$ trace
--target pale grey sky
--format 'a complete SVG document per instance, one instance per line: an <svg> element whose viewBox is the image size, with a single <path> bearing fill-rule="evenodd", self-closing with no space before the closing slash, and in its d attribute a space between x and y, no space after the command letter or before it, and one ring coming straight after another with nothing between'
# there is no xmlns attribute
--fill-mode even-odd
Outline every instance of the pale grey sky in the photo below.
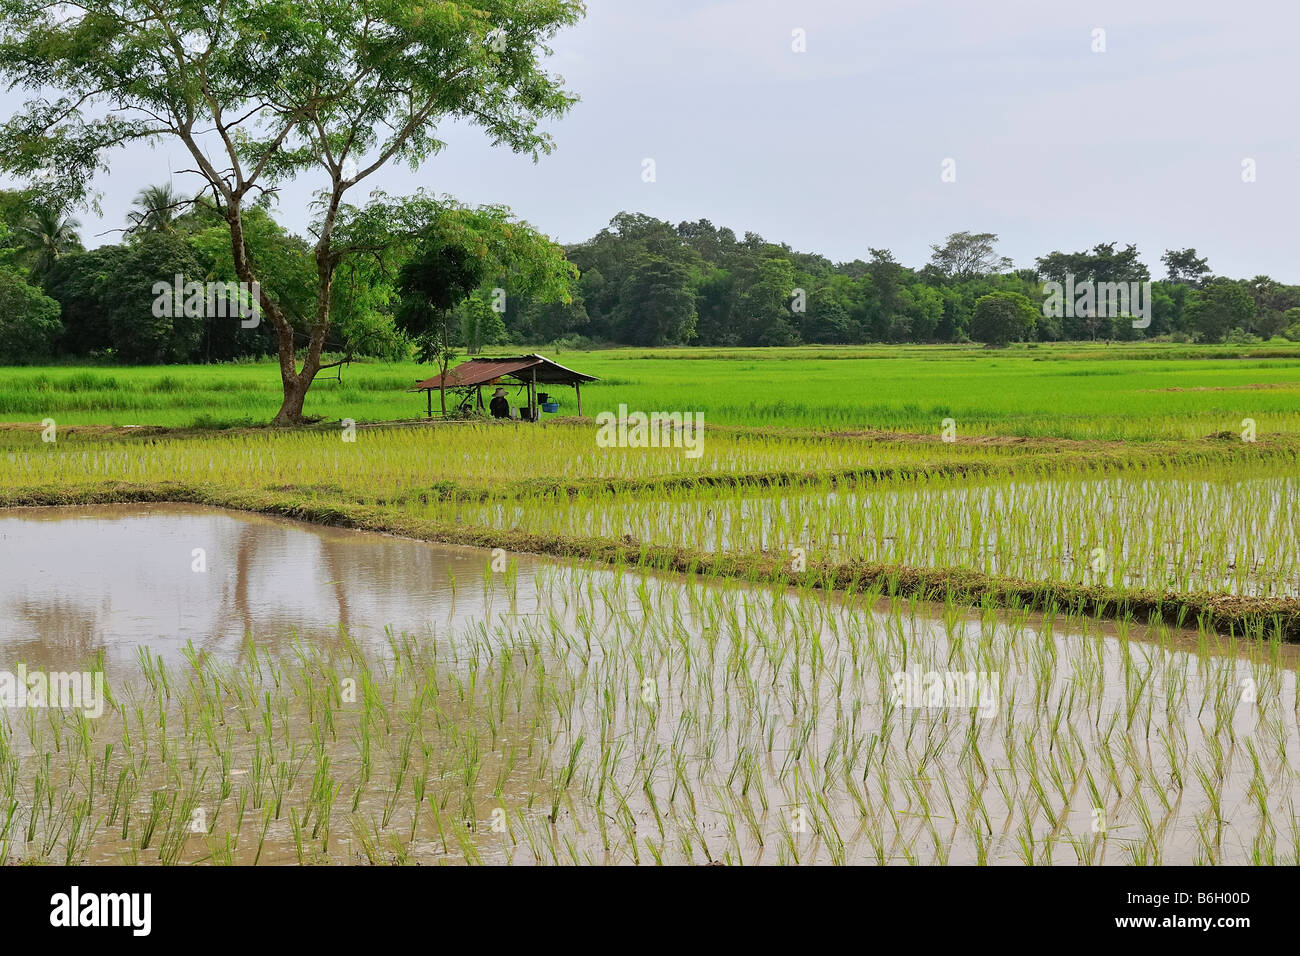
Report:
<svg viewBox="0 0 1300 956"><path fill-rule="evenodd" d="M702 218L839 260L866 258L868 247L886 247L908 265L924 265L931 243L962 229L998 232L1001 251L1021 267L1054 248L1073 252L1104 241L1136 242L1154 275L1164 275L1158 258L1167 247L1195 246L1218 274L1247 277L1262 273L1300 284L1296 217L1300 204L1300 61L1295 52L1300 6L1285 0L1089 0L941 0L655 0L590 0L587 20L557 38L553 66L583 99L566 118L550 125L559 149L539 163L492 147L475 128L444 130L449 148L414 174L402 167L385 170L370 181L393 193L422 187L472 203L501 202L564 243L589 238L622 209L676 221ZM93 235L121 225L135 191L189 165L181 149L122 150L100 182L105 217L82 216L89 245L115 239ZM294 231L305 231L310 182L284 189L276 216ZM956 182L941 182L943 160L955 160ZM656 163L656 182L642 181L642 160ZM791 49L795 29L806 31L806 53ZM20 97L0 93L0 113L8 114ZM1242 162L1255 163L1256 182L1243 182ZM1095 29L1104 30L1105 52L1093 52ZM182 189L197 188L194 177L176 177Z"/></svg>

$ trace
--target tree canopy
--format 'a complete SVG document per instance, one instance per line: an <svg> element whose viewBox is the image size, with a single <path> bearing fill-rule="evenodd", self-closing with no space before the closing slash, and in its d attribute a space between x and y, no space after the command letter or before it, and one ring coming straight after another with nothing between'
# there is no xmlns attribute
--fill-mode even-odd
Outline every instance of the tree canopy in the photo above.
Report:
<svg viewBox="0 0 1300 956"><path fill-rule="evenodd" d="M446 146L437 133L440 124L458 119L483 127L492 143L537 157L553 148L542 121L565 113L575 100L543 66L550 38L585 12L579 0L478 0L471 4L409 4L398 0L323 0L307 5L287 0L182 0L160 5L144 0L88 0L75 6L46 4L43 0L0 0L0 76L36 94L0 131L6 142L0 169L39 182L45 194L65 202L93 202L93 176L106 168L108 151L130 141L167 139L181 144L195 163L192 170L228 225L235 273L248 285L260 280L244 235L245 209L284 182L314 174L322 183L315 236L316 299L300 367L295 326L269 293L259 303L275 332L285 397L276 421L297 422L330 332L334 273L352 250L334 246L335 229L348 192L390 161L416 167Z"/></svg>
<svg viewBox="0 0 1300 956"><path fill-rule="evenodd" d="M974 339L995 346L1001 346L1013 341L1022 341L1029 337L1035 325L1037 313L1029 299L1021 294L1013 292L992 292L977 299L971 327L971 334Z"/></svg>
<svg viewBox="0 0 1300 956"><path fill-rule="evenodd" d="M621 213L589 240L563 248L501 206L468 207L447 196L373 194L364 205L341 205L332 244L343 254L330 287L330 330L323 346L336 362L354 354L394 359L436 355L439 341L452 352L508 344L761 345L985 341L973 321L979 299L997 292L1025 296L1037 313L1029 336L1036 340L1165 337L1219 341L1231 335L1300 337L1295 310L1300 307L1300 288L1260 275L1249 279L1151 283L1151 326L1135 330L1130 319L1085 311L1075 315L1044 314L1045 282L1079 269L1077 281L1141 281L1148 273L1135 247L1107 242L1080 253L1051 252L1039 258L1045 270L1025 269L954 278L931 262L917 270L902 264L885 248L870 248L866 258L842 263L701 220L673 225L644 214ZM124 359L130 354L170 361L218 361L277 353L276 330L265 322L255 329L207 316L178 339L148 316L133 320L149 303L122 304L114 277L126 259L173 274L177 260L196 281L238 280L226 219L211 200L189 201L165 228L125 229L123 242L80 252L77 237L43 274L15 235L6 243L3 227L28 220L32 196L0 192L0 264L9 263L62 307L61 355ZM276 303L300 346L313 334L319 280L314 242L285 230L265 205L252 205L242 213L244 245L265 296ZM463 281L446 274L421 303L414 279L401 288L401 273L436 250L439 256L458 255L469 270ZM172 236L172 259L158 256L157 236ZM154 249L154 258L141 259L141 243Z"/></svg>

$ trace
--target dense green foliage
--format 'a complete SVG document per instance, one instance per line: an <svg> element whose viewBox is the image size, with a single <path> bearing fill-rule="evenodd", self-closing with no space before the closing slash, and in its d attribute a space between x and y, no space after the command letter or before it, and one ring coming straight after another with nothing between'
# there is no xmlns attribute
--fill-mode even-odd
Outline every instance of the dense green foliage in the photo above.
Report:
<svg viewBox="0 0 1300 956"><path fill-rule="evenodd" d="M58 303L43 294L12 270L0 268L0 363L20 364L46 357L50 354L60 330Z"/></svg>
<svg viewBox="0 0 1300 956"><path fill-rule="evenodd" d="M1257 307L1254 313L1232 311L1227 329L1195 323L1191 306L1212 293L1205 264L1191 249L1166 252L1167 280L1151 282L1151 325L1135 329L1131 317L1069 312L1057 318L1044 314L1044 282L1141 283L1152 278L1135 247L1104 243L1079 253L1052 252L1037 259L1033 269L1011 270L1009 261L997 255L995 234L958 232L933 249L932 261L918 270L901 265L887 249L868 249L868 259L839 263L746 233L743 238L706 220L673 225L642 214L621 213L593 239L567 248L582 273L573 305L563 310L540 308L525 300L513 302L505 323L516 342L549 342L557 339L647 345L763 346L860 343L999 342L972 324L978 300L996 292L1023 296L1036 316L1032 328L1013 332L1011 340L1028 335L1038 341L1128 340L1163 337L1220 341L1233 329L1266 339L1291 326L1285 311L1300 305L1300 286L1286 286L1263 275L1248 281L1214 280L1243 290Z"/></svg>
<svg viewBox="0 0 1300 956"><path fill-rule="evenodd" d="M1214 279L1207 283L1189 307L1189 314L1192 325L1204 340L1213 342L1222 341L1231 330L1248 327L1255 316L1256 306L1248 290L1238 283L1223 279Z"/></svg>
<svg viewBox="0 0 1300 956"><path fill-rule="evenodd" d="M977 300L972 320L971 331L975 338L990 345L1001 346L1013 341L1024 341L1036 326L1036 316L1032 305L1028 298L1016 292L992 292Z"/></svg>
<svg viewBox="0 0 1300 956"><path fill-rule="evenodd" d="M1128 317L1108 318L1091 312L1047 314L1045 282L1141 283L1151 275L1133 246L1097 245L1091 251L1047 254L1033 268L1014 271L994 252L995 235L959 233L935 247L931 263L918 270L899 264L887 249L870 249L868 260L837 264L748 233L742 238L705 220L675 226L648 216L622 213L592 239L563 249L498 205L470 209L447 199L386 200L348 212L339 225L341 238L363 248L396 221L411 237L374 255L352 257L340 263L332 289L330 351L397 360L433 356L429 336L443 325L416 300L427 294L439 299L449 349L471 353L492 345L771 346L818 344L982 343L1152 339L1247 344L1281 335L1300 340L1300 289L1261 275L1245 281L1211 276L1193 249L1165 253L1169 279L1152 281L1150 327L1136 330ZM75 236L63 235L64 251L45 260L45 245L24 249L14 225L0 219L0 248L62 307L59 355L147 362L227 361L275 354L275 339L268 323L250 330L227 318L201 318L196 329L163 329L148 316L152 298L139 289L178 273L200 281L237 280L226 223L213 207L158 188L142 191L124 242L83 252ZM245 242L264 289L291 323L300 346L307 341L316 305L316 270L311 243L286 231L260 206L243 215ZM465 255L483 266L462 282L424 270L440 289L400 295L398 277L428 252L429 236L453 220L466 230ZM0 193L0 211L16 224L26 220L30 207L18 193ZM1018 305L990 323L978 321L979 301ZM140 281L127 281L124 269L136 269Z"/></svg>

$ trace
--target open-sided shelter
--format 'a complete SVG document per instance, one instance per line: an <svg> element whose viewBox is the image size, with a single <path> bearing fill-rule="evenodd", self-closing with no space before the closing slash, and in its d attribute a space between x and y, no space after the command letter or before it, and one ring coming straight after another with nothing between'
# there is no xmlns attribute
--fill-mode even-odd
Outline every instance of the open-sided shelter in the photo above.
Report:
<svg viewBox="0 0 1300 956"><path fill-rule="evenodd" d="M566 386L574 388L578 415L582 415L580 384L598 381L596 377L569 369L538 354L499 358L472 358L448 371L444 382L442 375L418 382L412 390L427 392L427 414L432 417L432 392L436 390L457 392L461 397L457 407L463 408L473 402L478 409L483 409L482 387L510 383L526 388L528 420L537 420L538 386Z"/></svg>

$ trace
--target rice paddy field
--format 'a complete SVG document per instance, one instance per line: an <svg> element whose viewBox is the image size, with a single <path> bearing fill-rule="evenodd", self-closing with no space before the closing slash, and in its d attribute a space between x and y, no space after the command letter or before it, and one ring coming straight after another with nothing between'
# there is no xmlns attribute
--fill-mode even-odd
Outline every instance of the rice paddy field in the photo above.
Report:
<svg viewBox="0 0 1300 956"><path fill-rule="evenodd" d="M1300 345L1279 340L1255 346L1189 346L1154 343L1052 344L992 351L971 346L853 347L735 350L699 349L544 352L558 362L602 379L584 389L584 410L588 416L602 408L681 409L686 403L712 424L823 430L868 429L935 434L944 418L953 418L959 434L1139 440L1198 437L1227 429L1237 431L1249 411L1261 429L1291 430L1300 389ZM159 425L174 427L245 426L268 422L280 405L278 365L266 362L231 365L141 368L99 367L41 367L6 369L0 376L0 422L29 422L51 417L64 424ZM436 373L430 366L366 363L324 373L309 395L305 413L327 420L387 421L420 417L425 413L424 396L403 391ZM571 391L559 389L560 417L577 412Z"/></svg>
<svg viewBox="0 0 1300 956"><path fill-rule="evenodd" d="M392 637L388 646L368 652L356 642L296 644L273 656L249 644L234 662L192 650L177 668L141 653L138 679L119 691L107 720L74 715L22 720L4 738L6 820L0 850L9 857L64 862L660 864L720 863L1023 864L1295 863L1300 841L1294 805L1297 752L1295 655L1278 643L1188 639L1170 630L1112 626L1073 613L1043 618L884 598L877 590L842 596L799 589L774 594L731 583L668 580L634 571L562 566L539 573L523 596L507 577L465 583L463 600L479 609L478 624ZM916 707L896 700L894 673L901 671L999 674L988 708ZM539 610L528 615L509 612L524 597ZM206 830L190 830L199 808Z"/></svg>
<svg viewBox="0 0 1300 956"><path fill-rule="evenodd" d="M248 426L274 413L277 379L268 365L183 369L4 369L0 382L0 668L85 669L107 688L102 715L71 707L0 708L0 862L191 864L1300 864L1300 657L1300 566L1297 562L1300 351L1119 344L1015 350L857 349L564 353L558 361L603 379L583 392L584 420L567 407L546 423L414 422L424 398L401 391L428 370L356 365L312 392L317 424L291 431ZM634 409L705 412L702 449L602 447L591 415L622 403Z"/></svg>

